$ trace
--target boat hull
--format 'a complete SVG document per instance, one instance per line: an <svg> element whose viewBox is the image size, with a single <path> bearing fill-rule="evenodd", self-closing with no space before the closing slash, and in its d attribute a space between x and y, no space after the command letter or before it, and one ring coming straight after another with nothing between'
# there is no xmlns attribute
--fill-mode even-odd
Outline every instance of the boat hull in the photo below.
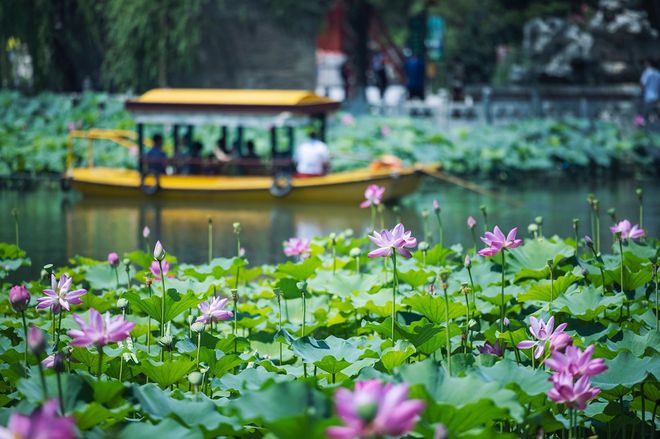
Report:
<svg viewBox="0 0 660 439"><path fill-rule="evenodd" d="M417 190L424 172L439 169L438 165L404 167L394 172L390 170L373 170L366 168L351 171L329 174L325 176L306 178L294 178L291 182L292 189L287 195L280 197L271 196L270 189L273 182L272 177L262 176L204 176L166 175L161 177L159 190L152 194L147 194L141 187L138 171L106 168L78 168L71 171L68 176L71 187L87 196L110 197L136 197L166 199L207 199L227 201L260 202L293 202L354 203L364 199L364 191L367 185L376 184L385 187L385 202L398 199Z"/></svg>

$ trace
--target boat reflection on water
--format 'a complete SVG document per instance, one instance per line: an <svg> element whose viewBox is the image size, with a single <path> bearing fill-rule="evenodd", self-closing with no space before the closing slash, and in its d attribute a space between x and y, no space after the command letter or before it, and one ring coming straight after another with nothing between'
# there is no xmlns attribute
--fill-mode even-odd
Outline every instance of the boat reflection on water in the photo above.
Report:
<svg viewBox="0 0 660 439"><path fill-rule="evenodd" d="M356 234L366 233L370 227L370 209L360 209L356 206L268 204L239 204L196 202L141 201L132 199L105 199L83 198L78 201L63 201L66 230L66 254L69 258L77 254L102 259L111 251L122 253L146 247L142 233L145 226L150 228L150 244L160 239L168 252L183 261L191 263L205 262L208 256L208 218L212 219L214 235L213 256L232 257L236 252L236 238L233 232L233 222L240 222L242 227L241 244L250 262L256 264L281 262L285 257L282 252L282 242L293 236L308 238L340 232L350 227ZM411 209L402 209L402 216L417 224L417 214ZM385 222L389 224L396 219L390 213Z"/></svg>

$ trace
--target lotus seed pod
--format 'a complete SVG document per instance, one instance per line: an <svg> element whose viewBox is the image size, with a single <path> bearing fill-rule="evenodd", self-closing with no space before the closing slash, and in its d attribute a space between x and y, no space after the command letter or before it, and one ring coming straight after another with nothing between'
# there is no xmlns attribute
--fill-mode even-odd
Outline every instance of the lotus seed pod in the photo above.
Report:
<svg viewBox="0 0 660 439"><path fill-rule="evenodd" d="M173 340L172 336L168 335L167 335L160 337L158 341L159 344L164 347L168 347L168 348L172 345L173 341Z"/></svg>
<svg viewBox="0 0 660 439"><path fill-rule="evenodd" d="M418 246L418 249L421 251L426 251L428 250L430 246L428 242L425 241L421 241Z"/></svg>
<svg viewBox="0 0 660 439"><path fill-rule="evenodd" d="M199 386L201 383L203 378L201 373L194 371L196 372L192 372L188 375L188 379L190 383L194 386Z"/></svg>
<svg viewBox="0 0 660 439"><path fill-rule="evenodd" d="M235 234L239 234L240 233L242 229L241 224L240 222L234 222L232 226L233 227L233 231Z"/></svg>
<svg viewBox="0 0 660 439"><path fill-rule="evenodd" d="M530 233L534 233L538 231L538 225L534 223L528 225L528 232Z"/></svg>
<svg viewBox="0 0 660 439"><path fill-rule="evenodd" d="M355 247L351 249L349 255L354 258L360 257L362 253L362 250L359 248Z"/></svg>
<svg viewBox="0 0 660 439"><path fill-rule="evenodd" d="M538 225L542 225L543 223L543 217L541 216L536 216L535 219L535 223Z"/></svg>
<svg viewBox="0 0 660 439"><path fill-rule="evenodd" d="M124 298L120 298L117 302L117 307L122 310L127 308L129 304L128 300Z"/></svg>
<svg viewBox="0 0 660 439"><path fill-rule="evenodd" d="M191 326L191 328L192 332L196 333L200 333L204 331L205 329L205 324L201 322L194 322Z"/></svg>
<svg viewBox="0 0 660 439"><path fill-rule="evenodd" d="M425 208L423 210L422 208L421 214L423 218L427 218L429 215L429 210Z"/></svg>

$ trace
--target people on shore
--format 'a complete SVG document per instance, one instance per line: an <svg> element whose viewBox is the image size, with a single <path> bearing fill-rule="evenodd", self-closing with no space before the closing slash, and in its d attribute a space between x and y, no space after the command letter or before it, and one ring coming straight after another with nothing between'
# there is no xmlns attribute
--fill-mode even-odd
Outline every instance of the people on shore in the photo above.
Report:
<svg viewBox="0 0 660 439"><path fill-rule="evenodd" d="M642 87L643 101L643 115L646 119L649 114L660 102L660 72L651 60L645 60L645 68L641 76L640 81Z"/></svg>
<svg viewBox="0 0 660 439"><path fill-rule="evenodd" d="M330 156L327 144L318 139L317 132L313 131L309 133L309 138L297 147L294 156L294 161L296 165L296 177L311 177L324 175L329 171L330 165Z"/></svg>

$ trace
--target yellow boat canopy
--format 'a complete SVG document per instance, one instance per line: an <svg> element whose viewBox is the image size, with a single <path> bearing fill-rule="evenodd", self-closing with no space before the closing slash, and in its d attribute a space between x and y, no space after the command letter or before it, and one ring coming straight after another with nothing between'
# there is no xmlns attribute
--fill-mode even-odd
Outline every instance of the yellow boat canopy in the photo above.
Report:
<svg viewBox="0 0 660 439"><path fill-rule="evenodd" d="M176 89L160 88L151 90L136 98L126 101L125 108L133 114L138 123L199 125L206 124L229 126L302 126L308 123L310 117L319 117L339 109L339 102L304 90L273 90L205 89Z"/></svg>

